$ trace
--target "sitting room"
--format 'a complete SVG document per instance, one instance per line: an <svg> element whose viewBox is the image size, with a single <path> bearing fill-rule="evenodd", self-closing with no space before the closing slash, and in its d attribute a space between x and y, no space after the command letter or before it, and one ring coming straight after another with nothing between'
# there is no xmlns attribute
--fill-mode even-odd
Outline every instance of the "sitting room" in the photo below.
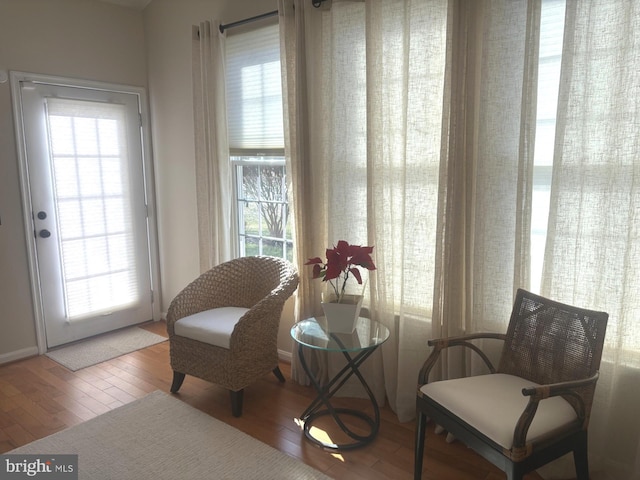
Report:
<svg viewBox="0 0 640 480"><path fill-rule="evenodd" d="M70 478L236 478L640 480L640 244L640 4L619 0L0 0L0 372L0 449L7 478L26 478L28 468L56 468ZM350 310L347 326L330 323L336 306ZM464 383L490 377L490 383Z"/></svg>

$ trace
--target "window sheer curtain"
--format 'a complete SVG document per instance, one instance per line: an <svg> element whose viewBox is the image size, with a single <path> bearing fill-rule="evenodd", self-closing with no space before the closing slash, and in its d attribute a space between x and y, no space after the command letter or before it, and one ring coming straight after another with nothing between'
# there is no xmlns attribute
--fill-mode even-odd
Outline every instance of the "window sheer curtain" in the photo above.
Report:
<svg viewBox="0 0 640 480"><path fill-rule="evenodd" d="M292 185L298 265L303 265L307 258L322 255L326 248L341 239L354 243L373 245L378 270L371 276L366 293L372 317L388 325L392 337L365 365L365 376L380 402L384 402L385 395L394 406L401 405L405 419L414 417L415 381L429 332L433 286L435 223L437 205L444 65L446 45L446 3L379 1L368 2L334 1L330 11L313 9L305 2L282 1L280 6L285 72L287 156ZM301 267L302 278L296 311L300 317L319 314L321 282L311 280L310 272ZM417 62L423 56L433 56L438 62ZM410 68L412 62L425 67L415 72ZM331 367L316 359L319 369ZM294 360L294 372L300 371Z"/></svg>
<svg viewBox="0 0 640 480"><path fill-rule="evenodd" d="M192 82L193 86L197 205L200 269L202 273L216 265L232 258L232 241L236 228L231 216L233 199L227 133L224 62L224 38L208 20L192 27Z"/></svg>
<svg viewBox="0 0 640 480"><path fill-rule="evenodd" d="M331 10L319 10L296 0L280 0L286 114L287 156L296 226L296 259L302 272L296 312L299 318L318 314L321 285L305 271L304 262L341 238L373 246L378 269L371 277L367 294L372 317L390 327L391 336L371 368L393 410L403 422L414 418L417 370L427 354L426 339L475 331L505 331L516 287L530 287L530 227L541 1L408 1L401 0L333 1ZM592 477L604 479L640 479L640 424L635 413L640 395L639 246L640 195L639 130L640 63L638 4L622 1L568 2L548 242L541 294L584 307L602 309L610 313L607 345L590 428ZM439 373L444 379L479 370L472 361L455 351L442 362ZM569 478L575 474L559 461L542 470L547 478Z"/></svg>
<svg viewBox="0 0 640 480"><path fill-rule="evenodd" d="M314 10L304 2L282 1L280 6L285 78L287 154L296 224L297 261L300 265L340 239L374 246L377 269L371 277L367 294L371 317L386 324L392 333L378 357L371 357L366 375L378 397L386 398L401 420L408 421L415 416L415 384L419 368L427 354L426 339L476 329L504 330L512 303L514 284L521 285L521 263L515 240L528 225L524 209L531 162L529 147L534 86L522 81L536 51L527 47L528 36L535 35L535 9L519 2L472 2L374 0L365 2L334 1L330 11ZM300 318L318 313L320 285L303 268L296 312ZM441 371L449 377L472 367L462 358L452 358ZM324 360L315 359L320 370Z"/></svg>
<svg viewBox="0 0 640 480"><path fill-rule="evenodd" d="M515 291L519 286L527 286L529 279L529 233L531 218L531 201L538 45L541 2L482 1L476 2L449 1L449 25L447 67L440 180L440 208L438 212L436 274L433 321L431 336L435 338L480 331L505 332ZM441 378L451 378L470 373L486 373L466 351L452 349L442 360L439 371ZM482 347L497 359L502 344L488 340Z"/></svg>
<svg viewBox="0 0 640 480"><path fill-rule="evenodd" d="M593 479L640 479L640 421L638 415L640 400L640 222L640 53L640 4L635 2L598 0L589 2L567 1L567 8L551 198L549 226L541 293L563 300L603 310L610 314L601 369L590 425L590 460Z"/></svg>

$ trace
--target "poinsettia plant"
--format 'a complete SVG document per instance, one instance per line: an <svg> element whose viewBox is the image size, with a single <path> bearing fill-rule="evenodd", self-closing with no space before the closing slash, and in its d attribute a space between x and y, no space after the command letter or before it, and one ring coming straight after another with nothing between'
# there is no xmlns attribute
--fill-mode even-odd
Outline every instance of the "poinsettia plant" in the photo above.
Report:
<svg viewBox="0 0 640 480"><path fill-rule="evenodd" d="M319 257L311 258L304 265L313 265L313 279L320 278L324 281L329 283L339 304L344 298L347 282L351 275L362 286L362 277L358 266L370 270L375 270L376 268L372 259L373 246L366 246L352 245L341 239L334 247L326 250L326 262Z"/></svg>

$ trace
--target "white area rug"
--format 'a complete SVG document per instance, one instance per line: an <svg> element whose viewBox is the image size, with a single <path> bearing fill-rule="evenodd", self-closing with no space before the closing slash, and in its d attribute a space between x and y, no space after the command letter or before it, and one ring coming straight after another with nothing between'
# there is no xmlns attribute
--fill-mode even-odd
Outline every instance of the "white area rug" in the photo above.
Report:
<svg viewBox="0 0 640 480"><path fill-rule="evenodd" d="M78 454L79 479L157 480L218 479L241 480L262 479L285 480L330 479L319 471L160 391L156 391L144 397L93 419L6 453L15 454Z"/></svg>
<svg viewBox="0 0 640 480"><path fill-rule="evenodd" d="M112 359L117 357L167 340L167 338L137 327L131 327L98 336L64 347L49 351L45 354L58 363L74 371Z"/></svg>

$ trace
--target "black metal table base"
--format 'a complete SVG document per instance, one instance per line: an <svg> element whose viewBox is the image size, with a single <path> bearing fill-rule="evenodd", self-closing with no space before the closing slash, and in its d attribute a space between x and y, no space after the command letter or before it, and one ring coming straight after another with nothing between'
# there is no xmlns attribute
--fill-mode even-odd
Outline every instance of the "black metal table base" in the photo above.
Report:
<svg viewBox="0 0 640 480"><path fill-rule="evenodd" d="M330 451L344 451L362 447L372 442L378 432L380 424L380 414L377 402L370 388L358 368L374 351L377 347L371 347L360 352L353 359L348 351L341 351L347 360L346 366L332 378L327 385L320 385L310 371L303 354L303 346L299 344L298 349L299 360L304 370L318 394L309 406L300 417L304 424L304 434L313 444ZM344 408L334 408L330 400L352 375L356 376L364 388L371 402L374 413L372 417L359 410ZM352 438L354 442L337 444L325 442L313 436L311 430L314 421L320 417L330 415L345 434ZM364 435L358 434L345 424L341 416L355 417L364 421L370 431ZM332 335L337 342L341 343L337 337Z"/></svg>

